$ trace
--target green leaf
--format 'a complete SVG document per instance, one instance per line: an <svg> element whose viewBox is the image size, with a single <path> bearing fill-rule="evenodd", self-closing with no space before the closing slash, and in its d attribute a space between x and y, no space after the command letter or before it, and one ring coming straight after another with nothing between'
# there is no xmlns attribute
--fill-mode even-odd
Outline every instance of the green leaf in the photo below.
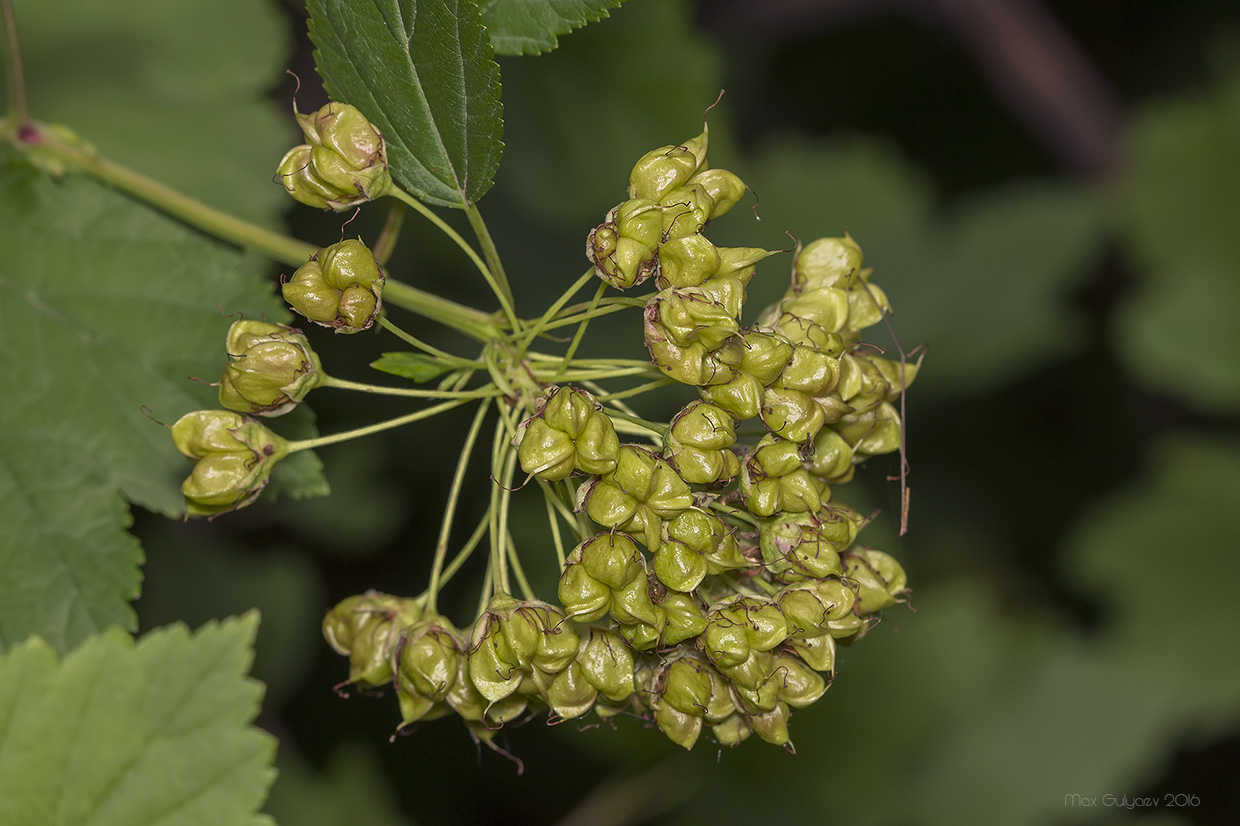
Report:
<svg viewBox="0 0 1240 826"><path fill-rule="evenodd" d="M268 97L288 64L291 47L284 15L276 4L239 0L218 0L208 3L152 3L147 0L56 0L15 0L32 118L65 124L110 157L218 207L271 226L291 201L272 178L279 160L298 135L285 108Z"/></svg>
<svg viewBox="0 0 1240 826"><path fill-rule="evenodd" d="M538 55L554 50L558 45L557 35L564 35L587 24L608 17L608 9L618 7L624 0L490 0L482 3L482 21L487 28L496 54L505 55Z"/></svg>
<svg viewBox="0 0 1240 826"><path fill-rule="evenodd" d="M189 379L213 380L222 369L224 336L230 322L220 310L282 321L286 316L260 277L262 265L79 175L53 182L4 151L0 157L0 315L0 346L11 355L0 375L0 551L0 649L37 632L62 652L87 635L115 623L132 630L135 621L127 604L139 591L141 550L125 530L130 522L121 497L167 516L184 513L178 486L190 468L162 427L190 410L217 407L214 389Z"/></svg>
<svg viewBox="0 0 1240 826"><path fill-rule="evenodd" d="M271 824L270 819L256 814L274 777L275 740L251 725L262 696L262 685L245 678L258 615L206 625L193 635L182 625L154 631L137 642L115 628L86 642L61 660L47 643L35 637L0 657L0 824L52 826L135 826L207 826L211 824Z"/></svg>
<svg viewBox="0 0 1240 826"><path fill-rule="evenodd" d="M1150 471L1142 482L1095 509L1070 539L1068 556L1071 570L1083 584L1102 595L1116 615L1111 639L1139 661L1156 651L1159 680L1175 687L1163 713L1172 718L1214 713L1226 720L1240 710L1240 661L1218 648L1218 641L1240 637L1240 613L1236 609L1232 584L1240 579L1240 556L1234 552L1234 537L1240 534L1240 513L1235 506L1235 494L1240 488L1240 442L1234 439L1173 436L1156 443L1149 461Z"/></svg>
<svg viewBox="0 0 1240 826"><path fill-rule="evenodd" d="M176 622L198 625L221 615L243 613L252 609L261 612L262 622L257 634L252 675L265 683L267 704L283 702L304 683L323 644L320 628L325 597L321 572L296 540L264 539L261 553L239 541L237 534L227 530L202 530L200 525L154 519L143 526L142 540L149 553L143 569L144 593L136 605L142 630Z"/></svg>
<svg viewBox="0 0 1240 826"><path fill-rule="evenodd" d="M409 352L393 352L384 354L369 366L375 369L391 374L403 377L419 383L427 382L452 370L453 366L435 357Z"/></svg>
<svg viewBox="0 0 1240 826"><path fill-rule="evenodd" d="M691 9L677 0L629 4L604 26L588 27L574 35L554 53L536 61L510 60L504 64L506 163L500 175L503 189L520 202L514 207L541 224L579 228L582 237L613 206L626 197L630 167L648 150L689 139L701 131L701 114L717 99L722 83L722 58L713 43L694 29ZM719 143L712 132L712 163ZM588 108L595 100L606 108L596 112ZM670 70L669 55L675 56Z"/></svg>
<svg viewBox="0 0 1240 826"><path fill-rule="evenodd" d="M339 826L343 824L364 824L368 826L405 826L408 822L401 816L393 796L393 790L374 755L355 744L346 742L331 754L325 771L315 771L304 758L291 748L281 748L278 765L279 773L266 809L283 826Z"/></svg>
<svg viewBox="0 0 1240 826"><path fill-rule="evenodd" d="M392 178L403 188L428 203L459 208L476 201L490 188L502 152L499 68L473 0L440 0L420 3L415 0L309 0L309 29L318 70L331 97L359 108L385 136Z"/></svg>
<svg viewBox="0 0 1240 826"><path fill-rule="evenodd" d="M1132 171L1118 202L1122 229L1142 279L1118 318L1114 338L1118 352L1137 379L1151 389L1171 394L1203 408L1219 412L1240 409L1240 325L1235 324L1240 312L1240 234L1235 229L1240 206L1240 74L1204 93L1148 106L1136 120L1132 136Z"/></svg>
<svg viewBox="0 0 1240 826"><path fill-rule="evenodd" d="M935 395L977 391L996 384L1038 361L1070 351L1079 343L1079 327L1071 302L1071 292L1090 272L1102 244L1102 211L1088 189L1069 183L1026 183L962 200L949 209L936 210L926 177L894 151L873 140L819 142L782 139L763 146L755 163L742 177L761 197L758 207L763 223L733 219L736 209L718 223L720 243L788 248L787 232L805 244L819 237L851 234L865 250L865 263L876 267L874 282L886 291L895 309L891 324L905 349L928 343L928 369L915 392ZM757 309L777 299L788 286L786 257L761 266L749 290L751 305ZM872 337L882 340L886 334L876 329Z"/></svg>

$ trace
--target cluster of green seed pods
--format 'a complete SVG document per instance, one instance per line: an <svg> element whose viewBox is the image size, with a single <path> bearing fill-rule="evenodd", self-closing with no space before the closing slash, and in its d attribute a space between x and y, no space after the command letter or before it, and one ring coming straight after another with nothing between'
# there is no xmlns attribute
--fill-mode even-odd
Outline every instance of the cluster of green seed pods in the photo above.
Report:
<svg viewBox="0 0 1240 826"><path fill-rule="evenodd" d="M522 472L542 482L567 485L575 512L593 526L566 556L557 587L558 604L497 594L468 628L459 629L418 603L374 593L348 598L328 615L323 629L330 644L350 661L350 681L363 686L394 685L405 725L453 712L485 741L506 721L543 709L555 720L624 714L643 718L683 748L692 748L705 730L718 743L733 746L754 735L772 744L788 745L790 713L818 701L835 677L836 645L859 639L906 590L905 573L890 555L855 543L868 519L835 499L837 488L851 479L857 463L902 447L899 398L916 375L917 365L884 357L860 336L891 309L887 298L863 266L861 248L849 237L822 238L797 249L786 294L748 326L741 323L746 291L759 263L774 253L760 248L718 248L703 234L711 221L727 213L747 191L736 174L707 166L707 133L679 145L662 147L642 156L631 172L628 199L610 210L587 239L587 255L599 279L621 290L652 280L658 289L645 302L641 332L655 368L696 395L656 435L641 443L621 442L614 411L585 388L567 385L541 386L513 440Z"/></svg>

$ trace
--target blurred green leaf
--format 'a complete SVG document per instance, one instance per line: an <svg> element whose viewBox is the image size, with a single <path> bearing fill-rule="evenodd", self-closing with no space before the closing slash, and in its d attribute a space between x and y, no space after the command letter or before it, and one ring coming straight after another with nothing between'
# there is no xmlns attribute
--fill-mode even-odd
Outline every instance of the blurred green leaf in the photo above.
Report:
<svg viewBox="0 0 1240 826"><path fill-rule="evenodd" d="M316 46L316 66L331 97L359 108L384 135L393 179L410 193L431 204L458 207L479 199L490 187L503 150L499 71L476 5L470 0L427 2L409 0L309 0L309 33Z"/></svg>
<svg viewBox="0 0 1240 826"><path fill-rule="evenodd" d="M354 823L370 826L405 826L410 822L401 815L386 776L371 752L365 751L354 744L346 743L333 752L324 771L315 771L294 748L281 748L278 762L279 774L265 809L281 826L337 826Z"/></svg>
<svg viewBox="0 0 1240 826"><path fill-rule="evenodd" d="M140 549L123 531L130 523L119 496L168 516L184 513L178 484L190 468L158 421L170 423L186 411L216 406L213 389L189 380L190 376L214 378L222 363L224 334L229 322L219 308L277 319L286 317L254 270L257 263L105 188L75 175L56 183L8 155L0 158L0 245L6 252L0 275L0 345L14 355L0 375L0 464L6 495L0 498L0 555L6 574L0 586L0 647L38 632L60 651L109 624L134 627L127 603L138 592Z"/></svg>
<svg viewBox="0 0 1240 826"><path fill-rule="evenodd" d="M793 715L791 730L799 759L780 762L757 750L724 753L721 780L692 803L683 823L730 814L739 819L759 816L761 803L750 788L818 788L821 793L783 797L780 816L794 821L810 818L829 799L833 818L857 823L1030 824L1094 820L1099 810L1071 805L1069 795L1135 797L1156 778L1185 736L1233 723L1240 712L1240 669L1223 642L1240 634L1240 621L1229 592L1240 573L1232 539L1240 530L1233 493L1240 488L1240 442L1183 437L1166 440L1155 448L1147 476L1086 518L1065 544L1069 572L1077 586L1094 590L1108 610L1105 626L1092 636L1011 609L981 580L915 589L916 615L894 608L865 639L841 651L838 679L821 703Z"/></svg>
<svg viewBox="0 0 1240 826"><path fill-rule="evenodd" d="M291 123L266 96L287 64L291 46L281 12L274 3L229 0L207 3L152 3L147 0L56 0L15 0L32 118L63 122L110 157L219 207L268 225L277 223L279 211L290 202L284 190L271 181L277 164L296 136Z"/></svg>
<svg viewBox="0 0 1240 826"><path fill-rule="evenodd" d="M1148 475L1140 484L1096 509L1070 540L1067 560L1079 580L1097 590L1116 613L1108 637L1135 665L1155 669L1158 681L1174 687L1174 696L1161 713L1171 719L1196 719L1210 713L1233 719L1240 710L1240 661L1219 649L1219 641L1240 637L1240 614L1235 610L1232 584L1240 578L1240 557L1234 551L1235 536L1240 535L1240 512L1235 508L1236 492L1240 490L1240 441L1200 436L1174 436L1158 442L1153 450Z"/></svg>
<svg viewBox="0 0 1240 826"><path fill-rule="evenodd" d="M383 354L380 358L371 364L372 368L420 383L427 382L452 370L453 366L435 357L411 352L394 352Z"/></svg>
<svg viewBox="0 0 1240 826"><path fill-rule="evenodd" d="M1118 203L1121 228L1142 279L1117 320L1114 339L1119 353L1140 383L1206 409L1224 411L1240 408L1240 324L1240 232L1236 232L1240 201L1240 76L1236 74L1207 92L1150 105L1139 114L1132 131L1132 166Z"/></svg>
<svg viewBox="0 0 1240 826"><path fill-rule="evenodd" d="M245 678L258 616L253 615L206 626L192 635L182 626L158 630L136 642L116 628L85 642L61 661L46 643L36 638L18 645L0 659L0 824L128 826L141 823L187 826L202 824L270 824L269 818L255 814L274 776L275 741L250 725L262 697L262 685Z"/></svg>
<svg viewBox="0 0 1240 826"><path fill-rule="evenodd" d="M580 27L608 16L608 10L619 6L624 0L484 0L480 5L482 9L482 22L487 27L496 55L539 55L553 50L559 45L557 35L565 35Z"/></svg>
<svg viewBox="0 0 1240 826"><path fill-rule="evenodd" d="M719 222L721 243L789 248L792 244L785 231L804 244L820 237L851 234L866 252L866 264L876 266L875 282L887 292L895 309L891 324L905 349L928 343L927 371L914 392L936 395L978 391L990 387L1042 360L1071 350L1079 341L1079 329L1069 301L1072 290L1084 281L1101 249L1102 213L1086 188L1069 183L1026 183L968 198L943 211L935 211L929 183L899 155L875 140L856 139L814 143L803 140L779 139L764 145L741 175L759 196L760 227L727 216ZM760 307L777 299L787 287L790 258L777 258L762 266L750 289L752 306Z"/></svg>
<svg viewBox="0 0 1240 826"><path fill-rule="evenodd" d="M237 544L236 537L201 522L183 524L165 520L146 526L142 537L149 554L144 569L144 594L136 604L141 629L149 629L176 622L197 625L223 615L240 614L255 608L264 618L256 636L253 675L267 686L266 702L280 703L300 687L323 643L319 628L326 598L323 577L310 558L291 547L248 548Z"/></svg>
<svg viewBox="0 0 1240 826"><path fill-rule="evenodd" d="M720 58L713 44L693 30L689 5L675 0L629 4L604 25L587 27L566 41L557 51L536 61L505 60L504 67L506 162L500 174L506 193L520 193L520 211L550 225L579 227L583 249L585 236L610 208L626 197L630 169L640 156L651 149L691 138L701 130L701 113L715 101L721 88Z"/></svg>

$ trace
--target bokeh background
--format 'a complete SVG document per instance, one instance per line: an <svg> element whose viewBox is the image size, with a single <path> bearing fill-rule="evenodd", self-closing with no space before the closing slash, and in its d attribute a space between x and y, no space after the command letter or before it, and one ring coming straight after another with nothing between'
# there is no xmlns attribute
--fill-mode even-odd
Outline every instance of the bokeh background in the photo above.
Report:
<svg viewBox="0 0 1240 826"><path fill-rule="evenodd" d="M849 231L893 302L899 344L929 346L922 374L908 394L910 533L899 538L897 460L872 460L844 498L860 510L883 510L865 539L904 561L914 596L841 657L839 677L823 700L792 718L795 754L756 741L722 752L705 738L688 754L636 720L548 727L538 718L497 739L525 768L477 746L451 718L393 737L398 715L394 697L336 696L347 667L320 639L320 616L339 599L370 588L409 595L424 589L444 492L467 422L434 420L392 435L322 450L332 497L251 508L212 522L176 523L138 511L134 528L147 550L141 628L262 609L255 673L269 688L260 724L280 738L280 773L268 810L287 826L340 824L834 822L871 824L1226 823L1240 813L1240 615L1235 590L1240 574L1240 4L1225 0L699 0L628 0L610 19L563 38L559 50L539 58L503 58L506 151L494 188L481 203L527 315L539 311L584 269L583 237L624 194L629 166L648 149L694 136L710 103L711 163L737 172L759 197L710 227L715 243L776 248ZM212 65L265 89L259 106L278 147L295 141L288 67L300 75L299 108L322 104L299 2L260 3L235 36L260 38L249 61ZM403 280L466 302L481 294L466 261L428 226L410 219L391 269ZM224 203L229 168L272 169L280 156L256 146L221 145L190 168L172 152L129 161ZM233 206L318 243L339 239L342 219L289 205L277 188ZM324 433L356 426L408 408L325 393L312 402ZM553 595L556 572L538 501L516 528L538 591ZM331 373L357 379L389 344L377 335L348 343L315 337ZM636 313L595 325L585 347L615 356L643 353ZM764 263L750 290L750 317L785 289L788 257ZM446 591L448 614L465 623L475 608L480 570L469 568ZM82 114L100 145L135 128L119 107ZM74 65L40 56L39 25L32 24L30 75L50 89ZM641 400L653 419L671 413L689 398L675 391ZM460 522L480 514L488 481L478 467ZM378 218L364 214L346 232L373 236ZM449 348L461 343L430 325L418 334ZM201 60L215 59L205 32Z"/></svg>

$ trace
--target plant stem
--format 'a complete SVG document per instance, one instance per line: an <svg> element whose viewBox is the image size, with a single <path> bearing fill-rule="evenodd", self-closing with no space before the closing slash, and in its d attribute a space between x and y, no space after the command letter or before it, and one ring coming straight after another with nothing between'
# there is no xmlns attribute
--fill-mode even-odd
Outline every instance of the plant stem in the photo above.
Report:
<svg viewBox="0 0 1240 826"><path fill-rule="evenodd" d="M507 308L514 332L519 331L519 323L514 310L514 298L496 247L483 218L475 203L467 202L464 210L467 218L481 246L491 275L492 285L503 306Z"/></svg>
<svg viewBox="0 0 1240 826"><path fill-rule="evenodd" d="M570 381L604 380L637 375L655 375L661 378L666 379L651 363L638 367L632 367L586 370L558 370L550 374L548 381L555 383ZM537 376L548 375L547 371L535 369L533 373Z"/></svg>
<svg viewBox="0 0 1240 826"><path fill-rule="evenodd" d="M559 566L559 570L563 571L566 562L566 558L559 526L559 521L552 500L555 495L551 492L549 484L541 483L545 501L548 522L552 535L554 547Z"/></svg>
<svg viewBox="0 0 1240 826"><path fill-rule="evenodd" d="M453 355L426 343L406 332L392 321L385 315L380 318L380 326L406 343L425 352L434 357L461 367L481 367L479 363Z"/></svg>
<svg viewBox="0 0 1240 826"><path fill-rule="evenodd" d="M534 602L537 598L525 574L510 532L507 536L507 544L509 560L513 571L517 579L520 588L525 599Z"/></svg>
<svg viewBox="0 0 1240 826"><path fill-rule="evenodd" d="M401 307L448 326L478 341L486 342L498 334L499 329L493 317L486 313L418 289L388 277L385 282L383 296L385 304Z"/></svg>
<svg viewBox="0 0 1240 826"><path fill-rule="evenodd" d="M326 446L373 434L432 417L446 411L468 403L469 399L447 401L434 406L383 422L339 433L289 443L288 448L289 453Z"/></svg>
<svg viewBox="0 0 1240 826"><path fill-rule="evenodd" d="M458 246L467 256L482 275L496 296L510 325L514 330L518 329L519 321L513 308L511 292L506 282L500 283L487 263L469 243L437 214L416 198L398 187L393 186L391 194L421 214ZM470 221L472 226L475 218L470 214Z"/></svg>
<svg viewBox="0 0 1240 826"><path fill-rule="evenodd" d="M497 389L484 387L469 391L449 391L386 387L350 381L327 376L321 386L369 393L377 395L400 396L418 398L453 399L489 399L501 395Z"/></svg>
<svg viewBox="0 0 1240 826"><path fill-rule="evenodd" d="M565 354L557 371L555 381L567 371L578 348L598 303L602 296L605 289L606 284L601 282Z"/></svg>
<svg viewBox="0 0 1240 826"><path fill-rule="evenodd" d="M500 421L496 423L491 454L492 480L489 509L490 555L490 564L488 570L491 580L493 595L509 593L506 558L500 522L500 493L504 485L505 467L510 451L504 449L505 433L503 425L504 416L501 411ZM506 525L502 529L506 533Z"/></svg>
<svg viewBox="0 0 1240 826"><path fill-rule="evenodd" d="M485 534L488 526L488 518L485 514L479 521L470 537L462 548L444 570L439 582L440 590L448 582L470 557Z"/></svg>
<svg viewBox="0 0 1240 826"><path fill-rule="evenodd" d="M381 266L385 267L395 248L403 222L405 211L405 204L397 199L391 203L384 225L376 242L372 247L372 251L376 259Z"/></svg>
<svg viewBox="0 0 1240 826"><path fill-rule="evenodd" d="M534 324L529 326L527 335L516 348L517 359L523 357L533 340L541 333L545 326L567 302L575 294L593 277L595 271L591 268L584 273L581 277L560 296Z"/></svg>
<svg viewBox="0 0 1240 826"><path fill-rule="evenodd" d="M618 422L627 422L637 426L642 433L653 433L666 440L668 433L668 427L665 425L657 425L636 416L615 411L610 411L609 415L613 420L613 426ZM616 430L620 430L619 426ZM634 431L629 430L630 433Z"/></svg>
<svg viewBox="0 0 1240 826"><path fill-rule="evenodd" d="M39 124L34 138L18 143L18 147L39 158L46 158L84 172L207 233L240 246L258 251L279 262L293 266L305 264L318 249L304 242L266 229L209 206L129 168L116 163L101 155L94 149Z"/></svg>
<svg viewBox="0 0 1240 826"><path fill-rule="evenodd" d="M464 443L450 488L447 502L433 561L429 587L428 608L432 613L436 611L436 601L440 587L441 571L449 542L452 526L465 472L484 419L490 407L491 401L487 399L480 404Z"/></svg>
<svg viewBox="0 0 1240 826"><path fill-rule="evenodd" d="M7 50L7 69L9 93L9 118L11 122L9 128L20 129L27 121L29 115L16 19L12 5L12 0L0 0L0 10L2 10Z"/></svg>
<svg viewBox="0 0 1240 826"><path fill-rule="evenodd" d="M612 402L638 395L672 384L674 380L664 377L653 381L642 384L624 391L603 394L595 396L595 400L601 402Z"/></svg>

